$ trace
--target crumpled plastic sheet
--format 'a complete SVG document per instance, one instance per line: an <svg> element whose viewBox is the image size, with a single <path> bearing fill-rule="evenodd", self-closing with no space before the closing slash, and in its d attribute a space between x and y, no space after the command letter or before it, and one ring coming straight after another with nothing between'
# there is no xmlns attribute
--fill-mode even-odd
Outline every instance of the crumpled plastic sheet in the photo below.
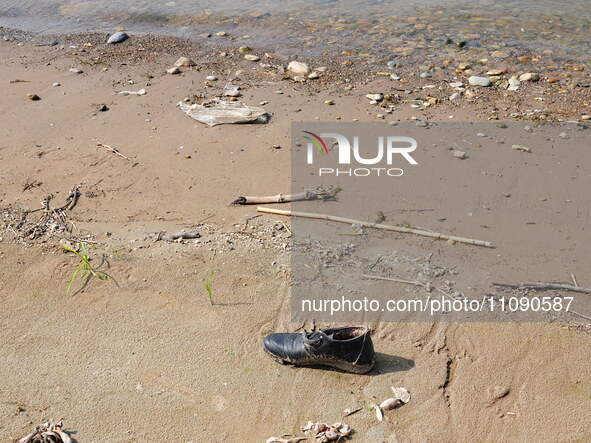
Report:
<svg viewBox="0 0 591 443"><path fill-rule="evenodd" d="M205 124L211 127L222 124L259 123L267 123L269 119L269 115L264 109L257 107L251 107L239 101L227 101L219 99L214 100L200 104L195 104L191 105L181 102L178 103L179 108L189 116L195 120Z"/></svg>

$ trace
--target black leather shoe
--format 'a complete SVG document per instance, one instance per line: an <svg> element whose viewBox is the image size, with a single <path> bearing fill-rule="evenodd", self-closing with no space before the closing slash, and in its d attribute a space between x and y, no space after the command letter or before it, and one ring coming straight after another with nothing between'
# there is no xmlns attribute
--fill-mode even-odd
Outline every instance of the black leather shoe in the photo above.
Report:
<svg viewBox="0 0 591 443"><path fill-rule="evenodd" d="M373 368L375 361L374 351L369 328L365 326L354 326L350 327L331 328L312 332L292 333L275 333L267 335L263 341L263 348L269 355L282 364L305 365L326 365L350 372L357 373L366 373Z"/></svg>

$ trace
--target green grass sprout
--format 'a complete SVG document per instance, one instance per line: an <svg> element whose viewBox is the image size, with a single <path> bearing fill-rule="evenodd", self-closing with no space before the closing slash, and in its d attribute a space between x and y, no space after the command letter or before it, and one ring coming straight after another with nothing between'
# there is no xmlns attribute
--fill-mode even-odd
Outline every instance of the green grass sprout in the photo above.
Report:
<svg viewBox="0 0 591 443"><path fill-rule="evenodd" d="M204 283L204 287L208 295L208 298L210 305L214 305L213 298L213 278L216 270L212 270L210 274L207 275L203 282Z"/></svg>
<svg viewBox="0 0 591 443"><path fill-rule="evenodd" d="M63 249L79 257L82 263L78 266L71 277L66 292L67 296L70 292L71 287L77 275L80 274L81 279L88 276L91 277L93 276L102 280L107 279L107 275L99 272L94 269L90 262L90 249L98 249L97 247L92 245L88 246L83 242L79 242L80 250L79 252L71 248L61 245Z"/></svg>

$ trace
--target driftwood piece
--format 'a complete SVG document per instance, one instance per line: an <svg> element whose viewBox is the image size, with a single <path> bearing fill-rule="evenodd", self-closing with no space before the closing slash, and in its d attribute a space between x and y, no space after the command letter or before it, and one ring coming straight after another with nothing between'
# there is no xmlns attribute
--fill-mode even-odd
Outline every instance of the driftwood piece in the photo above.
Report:
<svg viewBox="0 0 591 443"><path fill-rule="evenodd" d="M563 290L587 294L591 294L591 289L572 285L563 283L541 282L522 282L517 285L513 284L497 283L492 283L493 286L510 288L511 289L528 289L544 291L547 290Z"/></svg>
<svg viewBox="0 0 591 443"><path fill-rule="evenodd" d="M450 240L462 243L492 248L493 246L491 242L486 241L454 236L428 231L417 229L361 221L342 217L323 214L301 212L286 210L281 210L262 207L258 207L256 211L266 213L280 215L314 219L325 220L358 225L366 227L403 233L406 233L443 240Z"/></svg>
<svg viewBox="0 0 591 443"><path fill-rule="evenodd" d="M305 190L304 192L293 194L279 194L272 196L242 196L232 202L231 205L269 204L270 203L285 203L294 201L315 200L323 200L327 201L336 199L337 194L341 191L341 188L337 187L326 188L322 186L319 186L314 189Z"/></svg>

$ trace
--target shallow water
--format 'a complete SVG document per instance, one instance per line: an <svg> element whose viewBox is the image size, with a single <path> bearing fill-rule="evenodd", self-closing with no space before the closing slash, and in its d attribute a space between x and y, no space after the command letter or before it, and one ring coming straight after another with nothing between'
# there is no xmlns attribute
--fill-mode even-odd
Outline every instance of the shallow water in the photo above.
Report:
<svg viewBox="0 0 591 443"><path fill-rule="evenodd" d="M268 0L180 0L170 1L136 0L129 1L119 0L68 1L58 0L1 0L0 5L0 25L48 33L102 31L109 32L119 26L135 32L165 34L192 38L204 33L216 33L223 30L243 44L244 36L248 33L249 45L259 45L286 53L362 56L396 52L405 46L409 52L442 47L446 44L465 42L470 47L513 48L542 53L555 59L587 61L589 50L588 36L591 31L591 11L588 0L570 0L566 3L547 0L412 0L292 0L288 1Z"/></svg>

